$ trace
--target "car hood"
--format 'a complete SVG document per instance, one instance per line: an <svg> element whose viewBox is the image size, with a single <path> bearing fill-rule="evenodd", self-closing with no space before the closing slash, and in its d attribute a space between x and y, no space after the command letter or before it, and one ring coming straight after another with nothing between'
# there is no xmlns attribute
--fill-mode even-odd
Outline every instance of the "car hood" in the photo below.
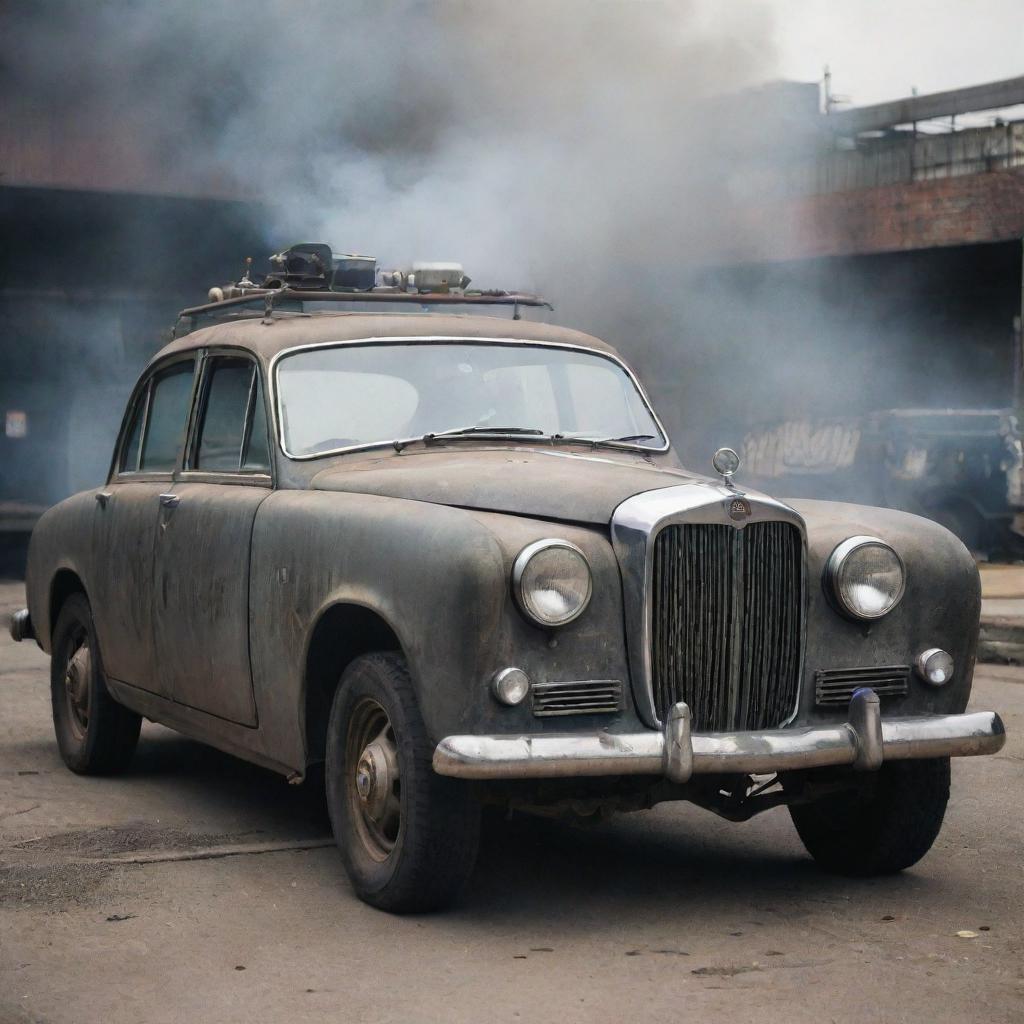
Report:
<svg viewBox="0 0 1024 1024"><path fill-rule="evenodd" d="M605 458L600 452L580 454L548 450L525 451L520 449L483 450L476 448L463 451L415 452L327 468L311 479L313 489L363 493L548 519L608 525L615 508L625 499L642 492L705 479L671 466L656 466L637 456L612 454Z"/></svg>

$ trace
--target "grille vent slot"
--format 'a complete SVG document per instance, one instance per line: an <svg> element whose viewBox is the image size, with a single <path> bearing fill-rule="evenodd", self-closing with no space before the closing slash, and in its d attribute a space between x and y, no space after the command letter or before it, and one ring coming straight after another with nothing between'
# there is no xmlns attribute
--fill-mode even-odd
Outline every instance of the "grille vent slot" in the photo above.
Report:
<svg viewBox="0 0 1024 1024"><path fill-rule="evenodd" d="M871 687L881 698L907 695L911 668L907 666L889 666L885 667L868 667L817 671L815 675L815 690L816 704L820 706L847 706L859 687Z"/></svg>
<svg viewBox="0 0 1024 1024"><path fill-rule="evenodd" d="M802 658L804 572L802 535L790 522L752 522L742 529L716 524L687 524L666 526L655 539L652 587L652 681L655 710L663 722L671 705L684 700L692 711L694 728L699 731L747 730L778 727L795 712Z"/></svg>
<svg viewBox="0 0 1024 1024"><path fill-rule="evenodd" d="M575 714L597 714L619 712L622 707L622 682L617 680L586 680L580 681L534 683L531 688L534 717L544 717Z"/></svg>

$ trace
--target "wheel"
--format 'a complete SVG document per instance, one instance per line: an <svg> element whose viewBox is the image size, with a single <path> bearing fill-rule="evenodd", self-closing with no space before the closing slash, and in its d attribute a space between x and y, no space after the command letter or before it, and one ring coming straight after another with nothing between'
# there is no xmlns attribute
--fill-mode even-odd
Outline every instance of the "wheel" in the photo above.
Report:
<svg viewBox="0 0 1024 1024"><path fill-rule="evenodd" d="M88 602L83 594L77 593L68 597L60 611L54 631L51 662L51 694L54 725L59 750L67 767L78 774L109 774L125 769L135 751L141 726L141 717L114 701L106 687L99 648Z"/></svg>
<svg viewBox="0 0 1024 1024"><path fill-rule="evenodd" d="M357 895L371 905L397 914L440 909L452 903L470 874L476 858L480 829L480 806L464 783L437 775L432 768L433 745L425 732L404 658L391 652L358 657L346 670L334 697L328 727L325 776L328 808L334 833L347 871Z"/></svg>
<svg viewBox="0 0 1024 1024"><path fill-rule="evenodd" d="M790 813L799 835L808 852L825 869L849 876L870 876L896 873L917 863L929 850L940 831L949 796L950 761L945 759L897 761L883 764L869 793L840 794L812 804L790 806Z"/></svg>

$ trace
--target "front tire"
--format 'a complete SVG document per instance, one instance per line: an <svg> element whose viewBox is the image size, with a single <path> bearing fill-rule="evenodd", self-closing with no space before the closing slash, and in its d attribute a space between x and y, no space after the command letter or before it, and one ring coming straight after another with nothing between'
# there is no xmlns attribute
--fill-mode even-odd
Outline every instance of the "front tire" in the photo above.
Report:
<svg viewBox="0 0 1024 1024"><path fill-rule="evenodd" d="M116 702L107 691L99 647L88 601L82 593L70 595L61 608L53 634L51 665L51 702L56 739L63 761L75 773L88 775L117 773L127 767L137 746L142 718Z"/></svg>
<svg viewBox="0 0 1024 1024"><path fill-rule="evenodd" d="M326 788L328 808L336 841L357 896L371 905L397 914L440 909L452 904L470 874L476 858L480 828L480 806L464 783L437 775L432 768L433 746L426 734L404 658L394 653L379 653L359 657L346 669L334 698L328 726L326 761Z"/></svg>
<svg viewBox="0 0 1024 1024"><path fill-rule="evenodd" d="M790 806L790 814L804 846L818 864L827 870L844 875L864 877L897 873L915 864L929 851L940 831L949 797L950 781L950 760L943 759L895 761L883 765L868 792L839 794L811 804Z"/></svg>

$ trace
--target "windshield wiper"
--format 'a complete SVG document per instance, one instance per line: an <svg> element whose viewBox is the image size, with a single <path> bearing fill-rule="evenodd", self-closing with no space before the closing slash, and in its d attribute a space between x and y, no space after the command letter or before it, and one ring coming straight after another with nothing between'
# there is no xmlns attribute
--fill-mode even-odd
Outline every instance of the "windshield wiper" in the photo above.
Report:
<svg viewBox="0 0 1024 1024"><path fill-rule="evenodd" d="M605 438L594 443L600 444L611 443L624 443L637 442L656 439L656 435L644 434L638 434L619 437Z"/></svg>
<svg viewBox="0 0 1024 1024"><path fill-rule="evenodd" d="M571 434L556 433L550 434L541 429L512 426L494 426L475 425L471 426L427 433L420 437L392 442L396 452L400 452L409 445L418 441L428 445L441 439L480 435L503 436L521 436L542 437L550 440L554 443L565 442L589 445L596 448L603 445L612 446L656 439L656 435L645 434L606 438L602 439Z"/></svg>
<svg viewBox="0 0 1024 1024"><path fill-rule="evenodd" d="M557 440L565 440L574 443L586 444L596 448L603 445L612 446L657 439L657 435L643 434L623 436L619 437L595 438L583 435L565 434L557 434L553 436Z"/></svg>
<svg viewBox="0 0 1024 1024"><path fill-rule="evenodd" d="M393 442L395 450L399 452L416 440L428 444L442 438L479 435L515 435L546 436L542 429L513 426L491 426L475 425L427 433L417 438Z"/></svg>

